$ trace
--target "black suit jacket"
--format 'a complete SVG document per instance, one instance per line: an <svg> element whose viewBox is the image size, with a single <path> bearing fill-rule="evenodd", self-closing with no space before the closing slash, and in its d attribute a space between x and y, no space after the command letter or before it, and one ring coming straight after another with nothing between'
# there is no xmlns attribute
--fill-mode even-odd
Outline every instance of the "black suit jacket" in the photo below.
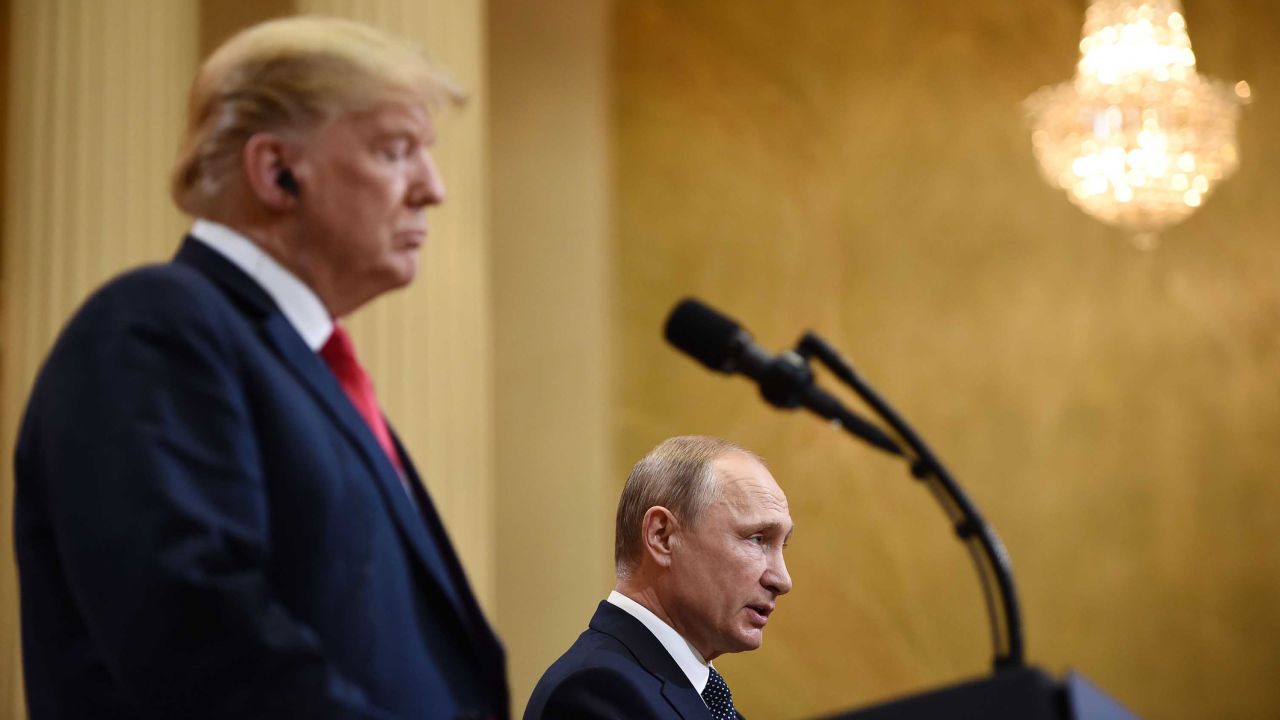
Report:
<svg viewBox="0 0 1280 720"><path fill-rule="evenodd" d="M575 642L544 674L535 688L524 715L524 720L556 719L681 720L706 720L713 716L682 670L654 635L638 620L623 610L607 602L601 602L585 631Z"/></svg>
<svg viewBox="0 0 1280 720"><path fill-rule="evenodd" d="M15 536L20 575L24 667L30 718L413 718L506 717L507 705L503 651L479 610L450 542L407 454L396 444L417 503L411 502L387 457L322 360L308 348L263 289L217 252L188 238L173 262L124 274L93 295L66 326L39 375L23 421L16 456Z"/></svg>

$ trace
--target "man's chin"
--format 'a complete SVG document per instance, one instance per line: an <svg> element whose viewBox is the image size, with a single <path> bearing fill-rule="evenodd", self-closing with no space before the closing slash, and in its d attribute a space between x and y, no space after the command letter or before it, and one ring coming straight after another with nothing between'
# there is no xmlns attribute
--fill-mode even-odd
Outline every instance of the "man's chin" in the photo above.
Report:
<svg viewBox="0 0 1280 720"><path fill-rule="evenodd" d="M407 251L403 256L399 257L391 280L391 287L397 289L410 285L414 280L418 273L418 262L417 251L412 251L411 256Z"/></svg>
<svg viewBox="0 0 1280 720"><path fill-rule="evenodd" d="M763 638L763 628L756 628L752 627L743 631L737 638L737 646L732 652L742 652L755 650L762 646Z"/></svg>

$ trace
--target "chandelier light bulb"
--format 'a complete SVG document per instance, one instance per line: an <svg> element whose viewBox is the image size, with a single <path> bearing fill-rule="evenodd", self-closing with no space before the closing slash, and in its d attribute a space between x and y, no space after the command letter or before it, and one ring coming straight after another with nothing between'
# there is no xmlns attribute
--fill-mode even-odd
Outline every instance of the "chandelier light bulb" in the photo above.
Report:
<svg viewBox="0 0 1280 720"><path fill-rule="evenodd" d="M1151 246L1158 231L1184 219L1203 203L1217 183L1232 174L1237 164L1236 126L1241 105L1252 97L1248 83L1242 81L1232 86L1199 75L1179 0L1093 0L1086 11L1076 75L1071 81L1040 89L1023 103L1032 128L1033 148L1046 180L1066 191L1071 202L1101 221L1135 231L1140 246Z"/></svg>

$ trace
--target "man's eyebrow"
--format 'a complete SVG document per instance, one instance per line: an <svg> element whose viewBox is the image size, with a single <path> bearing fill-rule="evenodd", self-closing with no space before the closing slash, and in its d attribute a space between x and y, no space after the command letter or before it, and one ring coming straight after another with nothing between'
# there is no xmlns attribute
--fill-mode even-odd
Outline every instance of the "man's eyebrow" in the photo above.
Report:
<svg viewBox="0 0 1280 720"><path fill-rule="evenodd" d="M749 526L756 532L781 532L786 527L782 522L772 521ZM784 539L789 539L793 533L795 527L792 523L785 533Z"/></svg>
<svg viewBox="0 0 1280 720"><path fill-rule="evenodd" d="M372 136L377 141L384 141L390 139L405 138L431 145L435 138L435 130L434 126L420 127L416 123L397 118L377 124L372 130Z"/></svg>
<svg viewBox="0 0 1280 720"><path fill-rule="evenodd" d="M376 130L373 135L374 141L381 142L399 140L416 140L418 136L416 132L404 127L384 127Z"/></svg>

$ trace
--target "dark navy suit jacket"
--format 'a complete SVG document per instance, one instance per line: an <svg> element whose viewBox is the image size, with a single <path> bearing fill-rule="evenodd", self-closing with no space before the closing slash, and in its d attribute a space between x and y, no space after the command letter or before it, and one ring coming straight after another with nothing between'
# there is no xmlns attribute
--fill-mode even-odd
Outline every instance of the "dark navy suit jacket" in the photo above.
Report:
<svg viewBox="0 0 1280 720"><path fill-rule="evenodd" d="M20 573L24 667L30 718L438 718L507 716L503 650L482 616L443 527L406 453L396 444L417 503L411 502L392 465L322 360L310 350L260 286L212 249L188 238L173 262L124 274L93 295L64 329L37 379L22 425L16 456L15 537Z"/></svg>
<svg viewBox="0 0 1280 720"><path fill-rule="evenodd" d="M713 716L682 670L656 637L638 620L625 611L602 600L586 629L565 654L546 671L535 688L526 709L523 720L596 719L639 720L707 720Z"/></svg>

